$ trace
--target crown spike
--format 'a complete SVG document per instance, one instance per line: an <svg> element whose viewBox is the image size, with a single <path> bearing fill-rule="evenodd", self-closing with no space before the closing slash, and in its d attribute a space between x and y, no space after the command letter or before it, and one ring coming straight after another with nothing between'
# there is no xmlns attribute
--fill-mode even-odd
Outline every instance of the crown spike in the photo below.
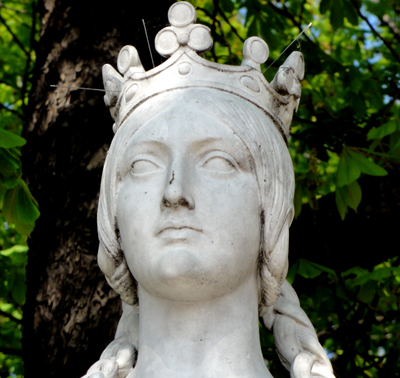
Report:
<svg viewBox="0 0 400 378"><path fill-rule="evenodd" d="M134 73L139 72L144 72L144 69L142 65L140 60L139 55L135 47L128 45L122 48L118 56L117 65L119 72L126 77Z"/></svg>
<svg viewBox="0 0 400 378"><path fill-rule="evenodd" d="M104 101L106 106L111 110L114 119L113 111L117 103L120 93L122 89L123 79L121 75L109 64L105 64L102 68L103 83L106 93L104 97Z"/></svg>
<svg viewBox="0 0 400 378"><path fill-rule="evenodd" d="M269 56L269 48L265 41L258 37L252 37L247 39L244 43L243 48L243 57L242 66L246 65L255 69L261 72L260 65L266 62Z"/></svg>

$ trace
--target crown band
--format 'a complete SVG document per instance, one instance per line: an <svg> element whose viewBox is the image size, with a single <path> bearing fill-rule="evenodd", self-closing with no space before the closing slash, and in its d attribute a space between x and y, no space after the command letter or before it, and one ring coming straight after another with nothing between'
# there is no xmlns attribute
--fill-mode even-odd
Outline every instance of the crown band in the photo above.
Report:
<svg viewBox="0 0 400 378"><path fill-rule="evenodd" d="M103 78L106 94L104 99L115 121L113 128L115 133L135 109L148 99L164 92L187 88L210 88L234 94L252 103L263 110L273 121L287 143L289 138L293 112L297 111L301 92L300 80L304 78L304 60L301 52L293 52L279 69L272 82L268 83L261 72L260 65L268 59L269 51L267 44L259 37L252 37L246 40L243 47L243 60L241 66L224 65L208 61L200 57L198 53L208 50L212 45L209 29L202 25L193 24L195 20L195 10L191 4L181 1L170 7L169 20L172 26L162 29L156 36L156 48L159 53L169 59L154 69L145 72L136 49L132 46L126 46L120 50L118 61L118 69L123 77L108 64L103 66Z"/></svg>

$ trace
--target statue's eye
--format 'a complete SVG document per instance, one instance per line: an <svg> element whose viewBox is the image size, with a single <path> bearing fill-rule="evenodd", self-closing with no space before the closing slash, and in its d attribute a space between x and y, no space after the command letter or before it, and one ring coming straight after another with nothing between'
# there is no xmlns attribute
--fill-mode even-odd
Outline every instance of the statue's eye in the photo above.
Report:
<svg viewBox="0 0 400 378"><path fill-rule="evenodd" d="M236 165L233 161L233 159L231 159L227 156L224 155L226 154L219 154L217 155L213 155L207 158L202 165L202 168L208 171L219 173L227 173L232 172L236 170Z"/></svg>
<svg viewBox="0 0 400 378"><path fill-rule="evenodd" d="M142 175L152 173L160 169L160 167L155 163L149 160L145 160L141 159L143 160L137 160L132 163L131 170L132 174L137 175Z"/></svg>

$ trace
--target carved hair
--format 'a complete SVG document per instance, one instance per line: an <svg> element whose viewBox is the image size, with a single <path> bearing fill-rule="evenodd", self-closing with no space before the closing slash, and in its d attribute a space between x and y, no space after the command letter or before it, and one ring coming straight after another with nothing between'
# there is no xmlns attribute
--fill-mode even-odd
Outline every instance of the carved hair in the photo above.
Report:
<svg viewBox="0 0 400 378"><path fill-rule="evenodd" d="M116 201L119 189L119 164L120 158L127 144L139 127L158 113L160 109L176 104L177 109L198 107L226 123L243 142L253 159L253 167L257 178L260 198L261 236L259 263L259 311L261 317L265 312L267 307L272 305L279 298L281 286L287 274L288 260L288 229L293 216L294 173L290 156L284 140L270 118L263 111L252 104L231 94L218 91L218 96L210 96L211 88L178 90L156 96L156 100L150 99L136 109L130 117L129 125L125 124L117 132L110 147L103 172L98 212L98 226L100 243L98 255L99 266L105 274L107 280L114 290L119 293L123 301L130 305L138 305L137 283L128 268L119 239L118 222L116 211Z"/></svg>
<svg viewBox="0 0 400 378"><path fill-rule="evenodd" d="M259 282L259 313L266 328L273 330L278 354L284 366L291 371L292 378L307 378L314 375L324 378L334 378L329 360L319 342L311 323L300 306L296 293L285 280L288 266L288 251L289 227L293 217L294 174L291 159L286 145L278 130L267 115L257 107L229 93L212 97L209 89L184 89L157 96L155 102L152 98L135 110L128 126L124 125L118 130L110 147L103 173L98 213L98 226L100 243L98 257L99 265L113 289L118 292L125 303L131 306L138 306L137 283L127 265L119 238L118 221L116 213L116 205L120 182L119 161L126 146L136 131L147 121L159 113L159 109L178 103L177 109L198 107L226 123L241 140L248 149L253 160L253 167L257 179L259 191L261 226L260 251L258 268ZM122 337L109 346L113 350L125 343L135 343L134 340L127 341ZM129 317L133 311L137 315L137 309L127 310L125 305L124 315ZM136 345L131 360L134 366L137 354ZM102 359L108 356L106 351Z"/></svg>
<svg viewBox="0 0 400 378"><path fill-rule="evenodd" d="M295 291L286 280L281 287L281 295L278 300L273 306L269 307L267 312L263 317L264 326L273 332L278 355L280 360L287 370L290 370L292 378L314 377L325 378L334 378L332 367L327 355L325 351L319 342L316 333L312 324L303 310L301 309L299 300Z"/></svg>

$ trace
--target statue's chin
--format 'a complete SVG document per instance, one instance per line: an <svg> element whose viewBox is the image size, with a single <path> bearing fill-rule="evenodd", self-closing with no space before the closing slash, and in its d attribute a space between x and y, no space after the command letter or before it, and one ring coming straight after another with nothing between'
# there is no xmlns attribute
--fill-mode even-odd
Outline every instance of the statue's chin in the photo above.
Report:
<svg viewBox="0 0 400 378"><path fill-rule="evenodd" d="M180 247L178 248L169 248L164 251L153 268L152 277L152 282L139 282L139 283L146 291L160 297L170 300L184 302L193 302L211 300L227 293L228 286L224 281L224 276L214 264L209 264L203 256L198 256L191 248Z"/></svg>

